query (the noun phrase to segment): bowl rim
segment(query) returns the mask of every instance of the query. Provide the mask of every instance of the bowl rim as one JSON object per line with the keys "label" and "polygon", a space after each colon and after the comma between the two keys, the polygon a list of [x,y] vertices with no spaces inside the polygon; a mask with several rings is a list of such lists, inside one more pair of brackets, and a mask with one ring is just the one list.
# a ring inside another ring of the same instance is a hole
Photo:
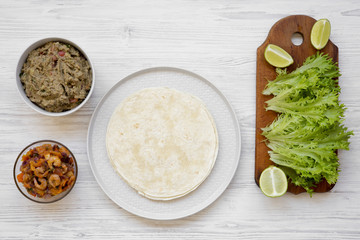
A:
{"label": "bowl rim", "polygon": [[[27,145],[25,148],[23,148],[16,158],[13,169],[13,177],[16,185],[20,193],[28,199],[34,202],[44,204],[53,203],[58,201],[62,199],[68,195],[71,191],[75,185],[77,180],[78,174],[78,168],[77,161],[74,155],[68,147],[61,143],[57,141],[53,140],[48,140],[44,139],[46,140],[39,140]],[[34,145],[42,142],[52,142],[52,143],[60,145],[66,148],[70,153],[74,160],[75,166],[75,177],[74,184],[67,190],[63,196],[57,199],[48,201],[44,201],[44,202],[33,199],[28,196],[22,191],[17,180],[16,171],[16,167],[18,162],[25,151],[25,150]]]}
{"label": "bowl rim", "polygon": [[[75,112],[81,108],[88,101],[92,94],[94,90],[95,86],[95,70],[92,62],[88,54],[77,44],[71,40],[59,37],[49,37],[45,38],[42,38],[32,43],[27,47],[25,49],[22,53],[19,58],[16,66],[15,73],[16,86],[21,97],[30,108],[43,115],[57,117],[61,116],[65,116]],[[69,44],[76,48],[85,57],[89,64],[91,68],[92,76],[92,84],[90,89],[87,95],[83,101],[79,105],[72,109],[62,112],[50,112],[40,107],[31,101],[27,96],[23,88],[19,74],[20,74],[22,67],[26,61],[28,56],[31,51],[37,48],[42,46],[51,41],[56,41]]]}

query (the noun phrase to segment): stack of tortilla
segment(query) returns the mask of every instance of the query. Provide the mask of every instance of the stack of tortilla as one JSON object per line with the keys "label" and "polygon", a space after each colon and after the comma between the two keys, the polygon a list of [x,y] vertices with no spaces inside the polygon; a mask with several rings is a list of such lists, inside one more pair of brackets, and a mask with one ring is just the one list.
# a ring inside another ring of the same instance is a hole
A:
{"label": "stack of tortilla", "polygon": [[148,198],[156,200],[169,200],[183,196],[194,190],[204,181],[211,171],[217,158],[218,148],[218,136],[216,127],[213,119],[203,102],[198,98],[186,93],[173,89],[158,87],[156,88],[147,88],[133,94],[125,99],[115,110],[109,122],[106,138],[106,146],[111,164],[123,179],[140,194]]}

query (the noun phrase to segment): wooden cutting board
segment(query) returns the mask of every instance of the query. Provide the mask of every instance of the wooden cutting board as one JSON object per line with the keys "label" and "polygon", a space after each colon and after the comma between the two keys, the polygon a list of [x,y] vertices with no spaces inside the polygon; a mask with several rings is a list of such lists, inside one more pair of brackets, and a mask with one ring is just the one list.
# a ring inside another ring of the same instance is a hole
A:
{"label": "wooden cutting board", "polygon": [[[279,46],[289,53],[294,58],[294,64],[293,64],[287,68],[289,72],[293,71],[299,66],[301,66],[306,58],[315,54],[317,50],[312,45],[310,39],[310,35],[312,27],[316,20],[311,17],[303,15],[293,15],[284,18],[275,23],[269,32],[268,36],[262,45],[257,50],[257,65],[256,88],[256,132],[255,155],[255,181],[259,186],[259,179],[261,174],[264,169],[273,164],[271,161],[268,153],[269,149],[264,142],[265,137],[261,135],[261,129],[271,123],[277,115],[274,111],[265,111],[265,102],[274,96],[266,96],[262,94],[268,80],[274,80],[276,76],[275,68],[266,62],[264,55],[265,48],[269,44],[274,44]],[[329,40],[325,48],[320,51],[326,53],[336,62],[338,62],[338,48]],[[329,185],[326,181],[322,181],[314,190],[316,192],[326,192],[333,188],[334,185]],[[300,33],[303,37],[303,41],[301,45],[297,46],[292,43],[292,37],[294,33]],[[289,183],[288,191],[296,194],[306,191],[302,188]]]}

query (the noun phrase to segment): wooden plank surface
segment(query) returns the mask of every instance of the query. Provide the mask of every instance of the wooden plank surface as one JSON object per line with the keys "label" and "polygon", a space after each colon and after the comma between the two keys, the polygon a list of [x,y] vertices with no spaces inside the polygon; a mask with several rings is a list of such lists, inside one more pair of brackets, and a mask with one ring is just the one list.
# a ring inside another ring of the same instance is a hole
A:
{"label": "wooden plank surface", "polygon": [[[209,239],[294,239],[358,239],[360,235],[360,176],[358,172],[360,168],[360,127],[358,123],[360,118],[359,72],[360,60],[360,3],[355,0],[334,1],[322,0],[285,1],[193,0],[156,1],[130,0],[117,1],[23,0],[2,0],[0,4],[0,124],[0,159],[2,170],[0,177],[0,239]],[[203,76],[219,88],[229,100],[236,111],[242,134],[242,152],[236,175],[223,195],[207,209],[184,219],[164,222],[147,220],[135,216],[118,207],[102,191],[96,182],[89,165],[86,150],[87,127],[92,113],[100,99],[118,80],[145,67],[169,66],[187,69]],[[277,199],[271,199],[264,196],[254,182],[256,66],[256,50],[266,38],[272,25],[283,17],[295,14],[305,14],[317,19],[327,17],[332,23],[332,41],[339,47],[341,99],[347,107],[345,124],[356,134],[351,138],[350,151],[339,151],[341,170],[338,182],[329,193],[315,194],[312,199],[306,194],[294,195],[288,193]],[[72,40],[84,48],[94,63],[96,74],[96,87],[92,97],[82,109],[70,116],[54,118],[39,115],[27,106],[19,96],[15,83],[15,70],[17,62],[23,50],[39,38],[58,36]],[[74,152],[79,165],[79,178],[73,190],[65,199],[53,204],[41,205],[30,202],[19,193],[12,179],[12,169],[16,156],[25,145],[40,139],[53,139],[64,143]]]}
{"label": "wooden plank surface", "polygon": [[[293,57],[294,63],[287,68],[288,72],[290,72],[301,66],[307,57],[314,55],[318,51],[311,45],[310,36],[312,27],[316,21],[314,18],[304,15],[291,15],[293,16],[288,16],[278,21],[272,26],[266,39],[262,45],[257,50],[256,86],[256,126],[255,149],[255,180],[258,185],[259,183],[260,176],[263,170],[269,166],[274,164],[270,159],[268,152],[270,149],[266,146],[265,141],[266,138],[260,133],[262,133],[261,129],[271,124],[277,115],[274,111],[266,111],[265,109],[266,103],[265,102],[273,97],[272,95],[263,95],[262,92],[269,81],[276,79],[276,74],[275,67],[271,66],[265,59],[264,54],[266,48],[268,44],[274,44],[281,47]],[[329,41],[325,48],[320,51],[327,54],[332,58],[334,62],[338,62],[338,49],[336,45]],[[314,190],[316,192],[326,192],[332,189],[334,185],[330,185],[323,179]],[[296,186],[290,182],[288,192],[296,194],[306,191],[301,187]],[[303,40],[300,45],[296,45],[292,42],[292,38],[295,33],[301,34]]]}

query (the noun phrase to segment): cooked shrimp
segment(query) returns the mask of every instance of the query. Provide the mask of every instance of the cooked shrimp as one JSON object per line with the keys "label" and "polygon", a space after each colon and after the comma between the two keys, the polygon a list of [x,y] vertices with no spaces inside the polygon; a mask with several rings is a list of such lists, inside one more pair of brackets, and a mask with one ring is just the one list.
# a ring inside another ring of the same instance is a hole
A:
{"label": "cooked shrimp", "polygon": [[53,165],[56,167],[60,167],[61,165],[61,161],[59,157],[57,156],[51,156],[48,161],[47,163],[48,163],[49,168],[52,168],[52,164]]}
{"label": "cooked shrimp", "polygon": [[62,169],[62,173],[65,174],[68,170],[67,166],[65,165],[67,164],[62,163],[61,167]]}
{"label": "cooked shrimp", "polygon": [[56,174],[52,174],[49,178],[49,184],[54,188],[55,188],[60,185],[61,181],[60,177],[58,177],[60,176]]}
{"label": "cooked shrimp", "polygon": [[26,173],[23,175],[23,180],[24,182],[28,182],[30,179],[30,175]]}
{"label": "cooked shrimp", "polygon": [[68,186],[71,186],[75,180],[75,176],[73,174],[68,181]]}
{"label": "cooked shrimp", "polygon": [[36,147],[37,152],[41,155],[42,155],[46,152],[48,151],[52,148],[51,144],[43,144],[43,145]]}
{"label": "cooked shrimp", "polygon": [[35,168],[34,172],[35,176],[36,176],[40,178],[41,178],[45,177],[48,173],[48,171],[45,172],[45,170],[43,166],[41,166],[36,168]]}
{"label": "cooked shrimp", "polygon": [[[40,178],[39,177],[37,181],[35,177],[34,179],[34,183],[35,187],[41,190],[43,190],[47,187],[47,183],[46,179]],[[39,180],[40,184],[38,182]]]}
{"label": "cooked shrimp", "polygon": [[70,171],[66,173],[66,176],[70,177],[69,178],[75,175],[72,173],[74,172]]}
{"label": "cooked shrimp", "polygon": [[35,171],[35,168],[40,167],[44,160],[42,159],[38,160],[37,162],[31,161],[30,164],[30,169],[33,171]]}
{"label": "cooked shrimp", "polygon": [[61,186],[63,188],[67,185],[68,181],[67,179],[62,179],[60,187]]}

